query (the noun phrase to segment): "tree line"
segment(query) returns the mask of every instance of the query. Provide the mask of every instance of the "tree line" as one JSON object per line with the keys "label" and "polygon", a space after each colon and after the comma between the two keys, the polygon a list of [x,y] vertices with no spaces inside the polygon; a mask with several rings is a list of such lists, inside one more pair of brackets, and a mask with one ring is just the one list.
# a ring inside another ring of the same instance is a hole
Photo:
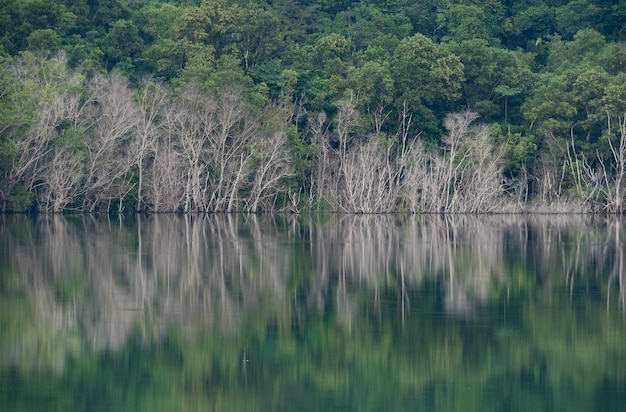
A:
{"label": "tree line", "polygon": [[3,211],[90,212],[202,212],[331,210],[358,213],[397,212],[482,212],[530,210],[623,211],[626,164],[626,49],[623,38],[625,8],[614,2],[581,0],[456,2],[431,0],[416,5],[407,1],[256,1],[218,0],[186,1],[114,0],[53,2],[4,0],[0,20],[6,22],[0,30],[0,204]]}

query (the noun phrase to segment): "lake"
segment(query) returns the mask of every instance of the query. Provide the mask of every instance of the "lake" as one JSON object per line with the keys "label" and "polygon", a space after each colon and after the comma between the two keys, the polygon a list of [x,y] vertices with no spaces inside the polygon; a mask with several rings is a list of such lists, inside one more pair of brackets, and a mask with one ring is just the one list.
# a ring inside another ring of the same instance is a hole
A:
{"label": "lake", "polygon": [[336,215],[312,216],[244,215],[104,217],[0,215],[0,410],[5,411],[319,411],[323,410],[366,411],[440,410],[445,411],[614,411],[626,409],[626,320],[624,270],[626,226],[622,217],[581,215],[518,216]]}

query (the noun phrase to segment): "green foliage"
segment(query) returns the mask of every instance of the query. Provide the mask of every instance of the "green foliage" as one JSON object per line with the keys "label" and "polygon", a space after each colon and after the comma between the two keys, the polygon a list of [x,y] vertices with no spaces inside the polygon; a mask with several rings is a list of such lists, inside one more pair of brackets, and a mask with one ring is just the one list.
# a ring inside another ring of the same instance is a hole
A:
{"label": "green foliage", "polygon": [[601,98],[599,104],[612,118],[616,119],[624,113],[624,103],[626,100],[626,73],[622,73],[610,78],[609,83],[605,85],[604,94]]}
{"label": "green foliage", "polygon": [[360,3],[349,10],[338,13],[334,20],[330,30],[336,33],[342,34],[351,40],[355,50],[361,50],[370,46],[375,39],[381,36],[392,36],[398,38],[404,38],[410,36],[412,31],[412,26],[409,19],[406,15],[398,13],[399,14],[386,13],[375,5]]}
{"label": "green foliage", "polygon": [[543,38],[555,33],[555,19],[556,11],[551,5],[544,2],[539,2],[533,5],[534,1],[530,4],[525,6],[521,5],[514,8],[512,17],[508,21],[506,28],[507,33],[506,38],[508,43],[512,43],[511,46],[525,47],[528,42],[534,42],[538,39]]}
{"label": "green foliage", "polygon": [[555,13],[555,23],[560,34],[569,39],[576,34],[579,30],[586,29],[600,29],[602,24],[600,11],[594,3],[588,0],[572,0],[561,6],[556,8]]}
{"label": "green foliage", "polygon": [[410,110],[418,114],[416,126],[420,129],[430,132],[438,129],[435,107],[447,103],[453,103],[461,97],[461,85],[464,80],[463,65],[457,55],[443,51],[440,46],[427,37],[421,34],[417,34],[411,37],[403,39],[395,50],[391,64],[392,73],[396,87],[399,93],[397,106],[401,106],[403,102],[407,103]]}
{"label": "green foliage", "polygon": [[490,46],[486,40],[480,39],[473,39],[460,42],[452,42],[444,45],[450,52],[459,56],[464,68],[463,97],[466,105],[479,113],[484,120],[491,121],[501,119],[506,123],[510,120],[518,124],[520,120],[519,107],[523,101],[523,92],[531,87],[534,76],[532,72],[528,54],[518,51],[509,51],[499,47]]}
{"label": "green foliage", "polygon": [[503,143],[506,150],[505,156],[507,173],[513,176],[517,175],[523,167],[533,168],[536,164],[538,145],[537,143],[539,139],[534,135],[530,133],[523,134],[519,132],[515,133],[510,130],[503,130],[500,125],[493,125],[491,132],[496,141]]}
{"label": "green foliage", "polygon": [[52,53],[56,53],[59,49],[61,45],[61,38],[54,30],[50,29],[39,29],[34,31],[27,37],[28,50],[35,52],[48,51]]}
{"label": "green foliage", "polygon": [[332,33],[317,40],[313,46],[311,57],[314,67],[322,69],[327,76],[335,75],[340,75],[344,73],[346,65],[346,60],[351,51],[351,41],[340,34]]}
{"label": "green foliage", "polygon": [[35,193],[29,190],[22,184],[19,183],[12,187],[8,195],[4,201],[6,206],[4,207],[5,211],[16,212],[28,212],[32,211],[33,205],[35,198]]}
{"label": "green foliage", "polygon": [[350,88],[356,92],[359,106],[365,109],[373,109],[380,105],[386,106],[392,103],[395,92],[394,83],[389,65],[385,63],[381,63],[377,61],[367,61],[360,67],[351,69],[347,81]]}
{"label": "green foliage", "polygon": [[498,38],[502,35],[498,31],[502,26],[502,22],[506,12],[499,1],[484,2],[479,5],[473,4],[458,4],[448,3],[444,9],[439,12],[437,19],[437,23],[445,32],[442,40],[447,40],[452,39],[459,42],[464,40],[479,39],[487,40],[491,43],[498,43]]}
{"label": "green foliage", "polygon": [[540,75],[530,97],[525,102],[521,109],[525,118],[530,122],[531,128],[543,125],[543,128],[552,129],[567,133],[572,125],[572,119],[577,114],[576,103],[576,96],[572,96],[571,85],[572,73],[560,75],[556,75],[552,73],[545,73]]}
{"label": "green foliage", "polygon": [[29,48],[36,48],[39,42],[56,44],[54,43],[69,35],[76,26],[76,16],[66,8],[64,2],[49,2],[41,0],[5,0],[0,3],[1,8],[0,17],[4,21],[0,30],[0,41],[4,49],[9,53],[13,55]]}
{"label": "green foliage", "polygon": [[249,3],[247,7],[233,6],[230,11],[234,14],[232,25],[232,35],[236,41],[235,47],[239,50],[245,71],[278,54],[284,46],[283,46],[280,32],[275,28],[279,26],[280,22],[277,16],[271,12],[253,3]]}
{"label": "green foliage", "polygon": [[117,20],[109,26],[109,30],[102,40],[100,48],[104,53],[107,60],[107,66],[109,69],[115,66],[115,64],[128,58],[133,59],[140,52],[143,47],[143,41],[139,35],[138,29],[131,21],[121,20]]}
{"label": "green foliage", "polygon": [[276,84],[280,87],[280,92],[282,95],[289,96],[293,95],[296,85],[298,81],[298,73],[294,70],[290,69],[286,69],[281,72]]}

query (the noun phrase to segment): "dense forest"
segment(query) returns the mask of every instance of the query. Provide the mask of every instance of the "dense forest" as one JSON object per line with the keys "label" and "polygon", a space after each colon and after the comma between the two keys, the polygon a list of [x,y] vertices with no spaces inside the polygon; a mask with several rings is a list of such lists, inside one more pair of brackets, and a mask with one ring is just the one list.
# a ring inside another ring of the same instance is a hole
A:
{"label": "dense forest", "polygon": [[626,0],[426,0],[422,1],[282,0],[0,0],[0,210],[10,211],[114,213],[131,212],[238,212],[331,210],[354,213],[419,212],[453,213],[458,212],[583,211],[622,213],[626,208]]}

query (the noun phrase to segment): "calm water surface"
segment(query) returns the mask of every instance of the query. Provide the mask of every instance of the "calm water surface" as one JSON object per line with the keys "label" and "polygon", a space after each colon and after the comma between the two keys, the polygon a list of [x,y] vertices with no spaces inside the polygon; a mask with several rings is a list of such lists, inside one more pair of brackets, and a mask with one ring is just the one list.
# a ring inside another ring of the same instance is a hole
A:
{"label": "calm water surface", "polygon": [[107,218],[0,216],[0,411],[252,411],[392,410],[491,411],[626,411],[626,323],[624,273],[626,220],[588,216],[476,217],[464,216],[327,216],[242,216]]}

